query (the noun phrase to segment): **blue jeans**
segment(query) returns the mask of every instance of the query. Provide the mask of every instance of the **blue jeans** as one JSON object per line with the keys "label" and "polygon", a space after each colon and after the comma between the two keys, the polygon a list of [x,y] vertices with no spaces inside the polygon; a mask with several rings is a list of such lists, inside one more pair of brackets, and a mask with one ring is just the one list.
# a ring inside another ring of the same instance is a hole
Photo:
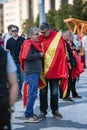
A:
{"label": "blue jeans", "polygon": [[20,64],[16,64],[17,68],[17,78],[19,87],[18,96],[22,95],[21,94],[22,85],[24,80],[24,78],[20,68]]}
{"label": "blue jeans", "polygon": [[33,115],[33,108],[35,100],[37,96],[38,88],[39,74],[28,74],[30,75],[25,75],[24,77],[25,81],[28,85],[28,92],[26,105],[25,116],[25,117],[29,118],[27,117],[32,117]]}

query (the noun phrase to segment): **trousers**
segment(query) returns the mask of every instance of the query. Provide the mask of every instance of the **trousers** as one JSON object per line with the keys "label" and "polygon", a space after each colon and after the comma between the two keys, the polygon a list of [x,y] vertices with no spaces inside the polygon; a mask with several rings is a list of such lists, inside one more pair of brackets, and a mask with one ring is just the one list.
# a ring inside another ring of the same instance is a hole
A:
{"label": "trousers", "polygon": [[8,109],[4,109],[1,111],[0,109],[0,130],[11,130],[11,124],[10,120],[11,116],[10,111],[9,113]]}
{"label": "trousers", "polygon": [[49,79],[51,80],[46,80],[47,86],[45,88],[41,89],[39,94],[40,100],[40,111],[41,111],[46,114],[47,114],[48,102],[48,85],[50,88],[50,106],[53,114],[54,112],[54,111],[58,110],[58,94],[59,84],[59,80],[57,79]]}

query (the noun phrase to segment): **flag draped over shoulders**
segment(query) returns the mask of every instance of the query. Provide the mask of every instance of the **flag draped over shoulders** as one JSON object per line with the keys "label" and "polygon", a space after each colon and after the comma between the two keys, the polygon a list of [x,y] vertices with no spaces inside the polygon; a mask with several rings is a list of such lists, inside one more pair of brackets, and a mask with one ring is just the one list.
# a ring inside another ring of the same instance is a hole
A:
{"label": "flag draped over shoulders", "polygon": [[[42,52],[42,50],[40,44],[41,43],[35,43],[31,40],[25,40],[21,47],[20,53],[19,56],[20,65],[23,73],[24,71],[24,61],[26,58],[30,50],[31,46],[33,46],[38,52]],[[23,87],[23,104],[25,108],[26,104],[28,90],[28,84],[27,86],[26,82],[24,82]],[[40,79],[38,85],[39,90],[40,89],[46,86],[46,82],[43,76],[43,72],[41,72],[40,77]]]}
{"label": "flag draped over shoulders", "polygon": [[77,51],[73,48],[72,44],[68,42],[69,45],[73,55],[74,60],[75,58],[76,64],[72,67],[71,72],[72,79],[73,79],[79,76],[84,70],[84,68],[78,55]]}
{"label": "flag draped over shoulders", "polygon": [[66,94],[68,81],[68,68],[66,59],[66,55],[65,44],[63,39],[61,35],[61,32],[51,31],[49,36],[46,38],[42,39],[42,48],[44,52],[44,77],[47,79],[53,79],[57,78],[60,79],[60,84],[61,94],[63,98]]}
{"label": "flag draped over shoulders", "polygon": [[79,76],[84,70],[83,66],[78,55],[76,51],[73,51],[73,57],[74,57],[76,61],[76,65],[74,66],[73,67],[71,73],[73,79]]}
{"label": "flag draped over shoulders", "polygon": [[19,56],[19,60],[22,72],[24,72],[24,61],[26,58],[29,52],[31,45],[39,52],[42,52],[42,50],[39,43],[35,43],[31,40],[25,40],[23,44],[22,43],[21,48]]}
{"label": "flag draped over shoulders", "polygon": [[44,51],[44,55],[45,53],[44,58],[44,75],[46,79],[59,78],[66,78],[67,76],[67,70],[66,66],[67,68],[66,61],[66,56],[65,52],[64,41],[62,37],[61,36],[61,32],[59,32],[51,31],[50,36],[50,38],[46,38],[42,43],[42,44]]}

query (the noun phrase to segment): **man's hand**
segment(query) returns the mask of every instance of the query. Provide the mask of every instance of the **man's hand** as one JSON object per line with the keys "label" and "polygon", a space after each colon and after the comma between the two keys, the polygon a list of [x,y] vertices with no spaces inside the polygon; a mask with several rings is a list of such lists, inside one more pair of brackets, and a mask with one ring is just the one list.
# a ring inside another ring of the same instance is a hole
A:
{"label": "man's hand", "polygon": [[40,52],[41,57],[43,57],[44,53],[42,52]]}

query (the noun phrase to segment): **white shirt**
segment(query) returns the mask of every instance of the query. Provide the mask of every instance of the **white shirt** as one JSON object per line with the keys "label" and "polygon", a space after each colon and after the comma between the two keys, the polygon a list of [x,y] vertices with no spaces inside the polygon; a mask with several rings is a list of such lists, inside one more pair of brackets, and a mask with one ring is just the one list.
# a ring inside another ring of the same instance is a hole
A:
{"label": "white shirt", "polygon": [[15,72],[17,69],[13,59],[9,51],[7,54],[7,73]]}
{"label": "white shirt", "polygon": [[84,36],[82,39],[82,46],[85,51],[87,51],[87,36]]}

